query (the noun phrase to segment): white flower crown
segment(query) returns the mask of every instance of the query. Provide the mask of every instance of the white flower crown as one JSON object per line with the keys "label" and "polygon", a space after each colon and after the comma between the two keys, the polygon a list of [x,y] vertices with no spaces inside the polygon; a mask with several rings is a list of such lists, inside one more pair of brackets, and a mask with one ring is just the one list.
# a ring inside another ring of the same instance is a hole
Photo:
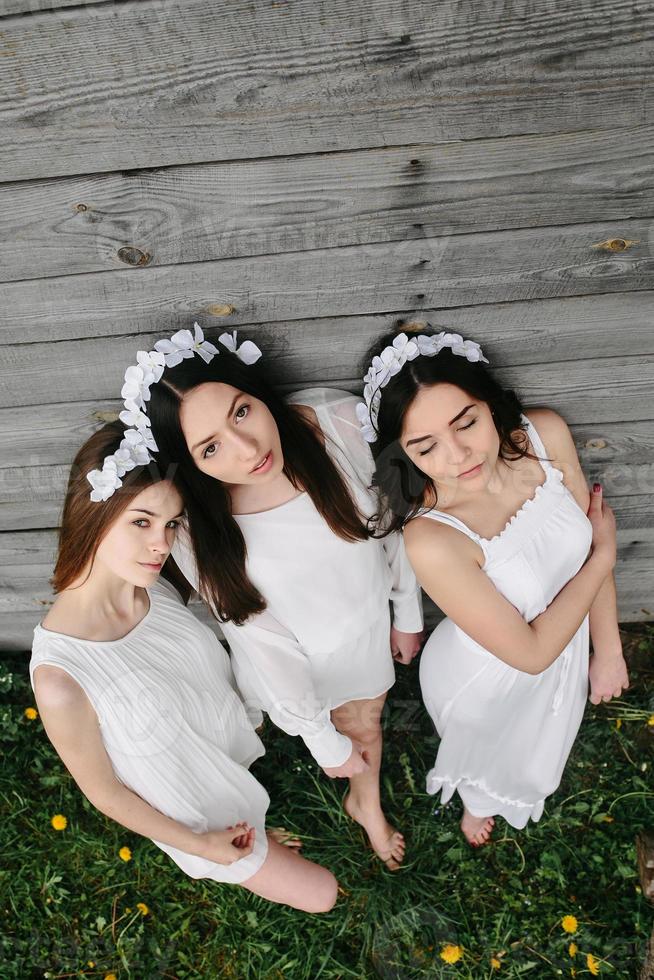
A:
{"label": "white flower crown", "polygon": [[458,334],[442,332],[435,335],[420,335],[409,338],[404,332],[395,337],[391,345],[385,348],[380,355],[374,357],[371,365],[363,379],[365,402],[357,403],[356,412],[363,437],[369,443],[375,442],[378,437],[377,422],[381,397],[381,390],[401,369],[407,361],[413,360],[420,355],[433,356],[448,347],[454,354],[466,357],[471,362],[483,361],[489,363],[483,354],[480,346],[476,342],[464,339]]}
{"label": "white flower crown", "polygon": [[[150,386],[161,379],[164,369],[173,367],[197,353],[208,364],[219,351],[213,344],[205,340],[199,324],[194,322],[194,336],[189,329],[180,330],[169,339],[164,339],[156,342],[152,351],[137,351],[137,365],[131,366],[126,370],[121,394],[125,407],[118,417],[128,426],[118,450],[104,459],[102,469],[94,469],[85,475],[92,487],[90,499],[95,502],[106,501],[122,484],[122,477],[136,466],[145,465],[153,459],[151,452],[157,452],[158,448],[151,432],[151,423],[146,413],[146,402],[150,400]],[[237,347],[237,330],[230,333],[223,333],[217,340],[246,364],[252,364],[262,356],[260,349],[252,342],[247,340]]]}

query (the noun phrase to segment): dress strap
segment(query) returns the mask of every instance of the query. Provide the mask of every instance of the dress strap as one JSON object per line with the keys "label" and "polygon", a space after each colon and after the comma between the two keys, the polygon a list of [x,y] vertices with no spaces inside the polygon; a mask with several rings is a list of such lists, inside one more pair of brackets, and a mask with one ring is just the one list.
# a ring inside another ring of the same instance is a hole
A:
{"label": "dress strap", "polygon": [[416,514],[416,517],[427,517],[453,527],[472,539],[480,547],[486,559],[488,556],[485,539],[471,529],[463,522],[454,516],[438,510],[425,508]]}
{"label": "dress strap", "polygon": [[555,469],[550,461],[546,458],[548,455],[547,451],[534,425],[524,413],[520,416],[527,426],[527,432],[534,451],[539,457],[539,461],[546,474]]}

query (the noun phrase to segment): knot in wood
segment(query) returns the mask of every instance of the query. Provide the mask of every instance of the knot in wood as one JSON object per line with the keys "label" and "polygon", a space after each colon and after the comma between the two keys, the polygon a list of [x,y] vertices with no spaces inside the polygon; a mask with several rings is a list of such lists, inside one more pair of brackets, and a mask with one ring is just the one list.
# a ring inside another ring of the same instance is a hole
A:
{"label": "knot in wood", "polygon": [[134,267],[145,266],[150,262],[151,258],[150,253],[145,252],[133,246],[125,246],[118,249],[117,254],[118,258],[124,263]]}

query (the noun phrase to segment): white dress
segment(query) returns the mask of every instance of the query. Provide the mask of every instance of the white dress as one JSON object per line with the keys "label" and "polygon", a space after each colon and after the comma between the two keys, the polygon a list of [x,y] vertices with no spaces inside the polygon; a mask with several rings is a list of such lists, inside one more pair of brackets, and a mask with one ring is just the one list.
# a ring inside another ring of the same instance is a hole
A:
{"label": "white dress", "polygon": [[226,828],[242,820],[256,828],[254,852],[230,865],[222,865],[154,840],[191,877],[235,883],[247,880],[260,869],[268,850],[264,819],[269,803],[269,795],[247,769],[265,750],[234,688],[228,655],[213,633],[186,609],[175,589],[162,578],[147,588],[151,606],[143,619],[125,636],[115,641],[85,641],[36,625],[29,669],[33,686],[33,672],[40,664],[50,664],[65,670],[84,690],[98,717],[102,739],[117,779],[156,809],[198,833]]}
{"label": "white dress", "polygon": [[[501,815],[515,828],[524,828],[529,818],[536,821],[542,816],[545,798],[556,790],[580,725],[588,693],[589,626],[587,617],[557,659],[543,672],[535,676],[508,665],[473,640],[448,617],[440,622],[425,644],[419,669],[423,700],[441,739],[435,764],[427,776],[427,793],[434,794],[442,789],[441,802],[446,803],[457,789],[466,807],[475,816]],[[562,588],[579,571],[588,556],[592,540],[592,525],[564,484],[561,471],[542,459],[545,481],[510,520],[502,532],[489,540],[481,537],[456,518],[444,512],[424,509],[420,514],[451,525],[477,542],[485,554],[484,571],[528,623],[545,610]],[[523,414],[534,453],[541,457],[548,455],[532,423]]]}
{"label": "white dress", "polygon": [[[236,681],[247,702],[265,710],[276,725],[289,734],[302,737],[319,766],[337,766],[346,761],[352,751],[350,739],[337,731],[330,718],[330,711],[348,701],[378,697],[395,682],[394,662],[391,655],[389,598],[393,604],[394,626],[405,632],[419,632],[423,624],[420,586],[407,559],[401,534],[349,543],[333,532],[315,508],[309,494],[305,492],[270,510],[234,516],[244,536],[247,549],[247,574],[267,601],[267,608],[238,627],[229,621],[220,625],[230,646]],[[326,448],[344,476],[352,496],[366,517],[376,513],[376,494],[369,488],[374,468],[371,451],[363,439],[354,407],[361,399],[347,392],[322,387],[293,393],[289,402],[313,406],[326,440]],[[197,590],[198,576],[187,533],[182,525],[177,534],[172,555],[189,581]]]}

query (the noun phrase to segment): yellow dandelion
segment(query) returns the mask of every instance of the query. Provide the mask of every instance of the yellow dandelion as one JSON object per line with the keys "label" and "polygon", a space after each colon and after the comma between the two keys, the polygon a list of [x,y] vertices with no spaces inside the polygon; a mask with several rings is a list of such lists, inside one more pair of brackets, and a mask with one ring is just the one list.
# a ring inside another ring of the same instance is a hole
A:
{"label": "yellow dandelion", "polygon": [[24,710],[24,716],[29,720],[35,720],[38,716],[37,710],[33,707],[29,707]]}
{"label": "yellow dandelion", "polygon": [[569,944],[568,950],[570,957],[575,957],[577,953],[578,949],[577,945],[573,942]]}
{"label": "yellow dandelion", "polygon": [[149,908],[146,903],[140,902],[135,905],[144,917],[149,913]]}
{"label": "yellow dandelion", "polygon": [[491,957],[491,965],[494,970],[498,970],[501,968],[501,964],[500,960],[495,957]]}
{"label": "yellow dandelion", "polygon": [[113,973],[109,973],[105,975],[104,980],[117,980],[117,976]]}
{"label": "yellow dandelion", "polygon": [[622,719],[618,717],[615,721],[615,728],[616,730],[620,730],[622,726]]}
{"label": "yellow dandelion", "polygon": [[561,921],[561,925],[564,931],[570,933],[575,933],[578,928],[578,922],[576,918],[572,915],[565,915]]}
{"label": "yellow dandelion", "polygon": [[440,956],[446,963],[453,964],[457,962],[463,956],[463,950],[460,945],[447,944],[441,948]]}
{"label": "yellow dandelion", "polygon": [[88,962],[87,960],[87,965],[89,968],[93,968],[96,965],[94,961],[89,960]]}
{"label": "yellow dandelion", "polygon": [[586,959],[587,966],[591,974],[595,976],[599,975],[600,971],[600,963],[598,959],[589,953]]}
{"label": "yellow dandelion", "polygon": [[653,714],[648,718],[647,725],[650,726],[654,726],[654,714]]}
{"label": "yellow dandelion", "polygon": [[131,849],[126,846],[122,846],[119,851],[118,854],[121,860],[127,862],[131,860],[132,854]]}
{"label": "yellow dandelion", "polygon": [[55,814],[51,819],[51,824],[54,829],[58,831],[63,831],[67,826],[67,819],[64,815],[60,814]]}

